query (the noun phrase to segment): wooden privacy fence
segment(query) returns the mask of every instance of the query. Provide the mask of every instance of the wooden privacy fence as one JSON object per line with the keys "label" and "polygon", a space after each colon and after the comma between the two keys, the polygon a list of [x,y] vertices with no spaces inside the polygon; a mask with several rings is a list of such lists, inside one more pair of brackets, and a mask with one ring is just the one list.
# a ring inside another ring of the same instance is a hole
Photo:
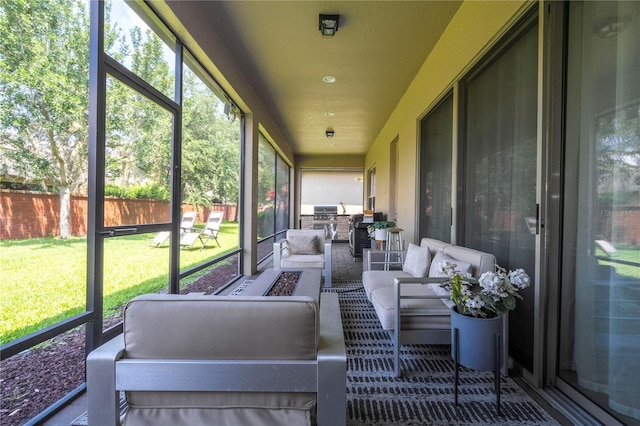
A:
{"label": "wooden privacy fence", "polygon": [[[20,239],[59,236],[59,219],[60,199],[58,194],[36,193],[25,191],[11,191],[1,190],[0,195],[0,239]],[[170,204],[164,201],[141,199],[107,198],[105,200],[105,225],[110,226],[168,222],[170,218]],[[70,231],[73,236],[85,236],[87,232],[88,200],[86,196],[71,196],[70,217]],[[224,211],[224,221],[235,221],[237,206],[217,204],[210,207],[200,208],[191,205],[185,204],[182,211],[198,211],[198,222],[205,222],[211,211]]]}

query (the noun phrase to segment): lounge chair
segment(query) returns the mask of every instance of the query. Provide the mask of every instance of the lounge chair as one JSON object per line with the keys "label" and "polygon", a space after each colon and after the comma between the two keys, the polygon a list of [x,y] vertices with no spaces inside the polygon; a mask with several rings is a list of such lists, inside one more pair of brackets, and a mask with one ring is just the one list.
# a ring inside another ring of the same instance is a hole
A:
{"label": "lounge chair", "polygon": [[[185,235],[194,229],[195,222],[197,217],[197,212],[185,212],[181,220],[180,231],[181,235]],[[162,246],[169,238],[172,232],[168,231],[162,231],[156,234],[149,246],[158,247]]]}
{"label": "lounge chair", "polygon": [[213,238],[219,247],[221,247],[217,237],[224,214],[222,211],[215,211],[210,213],[210,214],[204,228],[200,231],[194,230],[185,234],[181,237],[180,244],[182,248],[190,248],[198,239],[202,245],[200,251],[204,248],[209,239]]}

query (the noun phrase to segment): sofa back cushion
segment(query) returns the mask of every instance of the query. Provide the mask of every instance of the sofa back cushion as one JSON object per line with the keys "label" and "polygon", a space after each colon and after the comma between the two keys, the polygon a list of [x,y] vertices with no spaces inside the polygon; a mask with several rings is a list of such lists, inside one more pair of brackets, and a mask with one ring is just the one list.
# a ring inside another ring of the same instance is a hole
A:
{"label": "sofa back cushion", "polygon": [[289,229],[286,234],[286,238],[288,246],[289,254],[312,255],[324,253],[324,249],[325,237],[324,230],[311,230]]}
{"label": "sofa back cushion", "polygon": [[429,270],[430,262],[430,255],[427,246],[420,246],[410,243],[403,263],[403,271],[414,277],[424,277]]}
{"label": "sofa back cushion", "polygon": [[431,260],[439,252],[443,252],[444,248],[450,246],[451,244],[432,238],[425,238],[427,237],[421,239],[420,246],[427,247],[431,256]]}
{"label": "sofa back cushion", "polygon": [[316,255],[320,253],[318,245],[318,240],[317,236],[293,235],[287,239],[289,251],[290,249],[290,254],[299,255]]}
{"label": "sofa back cushion", "polygon": [[469,271],[474,278],[479,278],[482,273],[489,271],[494,271],[496,262],[495,256],[492,254],[464,247],[450,245],[450,246],[444,248],[444,253],[455,260],[455,263],[465,262],[471,264],[471,270]]}
{"label": "sofa back cushion", "polygon": [[124,331],[126,358],[209,359],[225,359],[308,360],[316,358],[319,336],[319,306],[313,298],[301,296],[285,297],[228,297],[220,296],[155,294],[139,296],[128,303],[124,315]]}
{"label": "sofa back cushion", "polygon": [[429,277],[446,277],[447,275],[442,272],[441,268],[441,264],[446,263],[452,263],[456,265],[456,270],[461,273],[471,273],[472,269],[472,265],[468,262],[461,261],[453,258],[443,252],[440,252],[435,255],[432,261],[429,272]]}

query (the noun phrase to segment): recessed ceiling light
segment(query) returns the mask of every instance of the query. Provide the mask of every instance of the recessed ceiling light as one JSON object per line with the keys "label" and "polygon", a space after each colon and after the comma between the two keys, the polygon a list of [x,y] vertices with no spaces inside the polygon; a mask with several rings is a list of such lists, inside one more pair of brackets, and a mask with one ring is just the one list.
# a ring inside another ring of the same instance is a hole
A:
{"label": "recessed ceiling light", "polygon": [[330,112],[325,112],[325,115],[328,116],[335,116],[335,112],[332,112],[328,111]]}
{"label": "recessed ceiling light", "polygon": [[333,76],[325,76],[324,78],[323,76],[323,81],[327,83],[334,83],[336,80],[337,79]]}

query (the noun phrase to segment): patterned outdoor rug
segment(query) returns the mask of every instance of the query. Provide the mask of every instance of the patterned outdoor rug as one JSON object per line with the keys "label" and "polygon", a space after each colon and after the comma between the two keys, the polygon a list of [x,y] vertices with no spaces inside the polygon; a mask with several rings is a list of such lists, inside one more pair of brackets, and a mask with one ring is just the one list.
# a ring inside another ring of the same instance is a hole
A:
{"label": "patterned outdoor rug", "polygon": [[333,288],[323,290],[339,293],[348,360],[347,371],[347,413],[348,425],[553,425],[559,424],[551,417],[510,378],[501,378],[501,401],[502,417],[496,416],[496,396],[493,390],[494,380],[492,372],[478,372],[461,368],[459,387],[459,405],[454,405],[454,368],[448,345],[406,345],[402,347],[403,377],[395,378],[393,367],[393,345],[387,333],[382,329],[372,306],[366,298],[361,282],[334,282]]}
{"label": "patterned outdoor rug", "polygon": [[[347,351],[347,422],[348,426],[363,425],[381,426],[392,425],[484,425],[560,425],[551,417],[510,378],[501,378],[501,401],[502,417],[496,416],[496,399],[494,391],[493,373],[472,371],[461,368],[458,406],[454,405],[453,366],[448,345],[406,345],[402,347],[403,377],[395,378],[393,366],[393,346],[388,334],[382,329],[372,306],[366,298],[362,285],[359,281],[333,282],[333,286],[322,291],[339,293],[340,304]],[[86,426],[86,417],[86,412],[72,423],[73,426]],[[252,281],[244,283],[236,294],[240,294]]]}

